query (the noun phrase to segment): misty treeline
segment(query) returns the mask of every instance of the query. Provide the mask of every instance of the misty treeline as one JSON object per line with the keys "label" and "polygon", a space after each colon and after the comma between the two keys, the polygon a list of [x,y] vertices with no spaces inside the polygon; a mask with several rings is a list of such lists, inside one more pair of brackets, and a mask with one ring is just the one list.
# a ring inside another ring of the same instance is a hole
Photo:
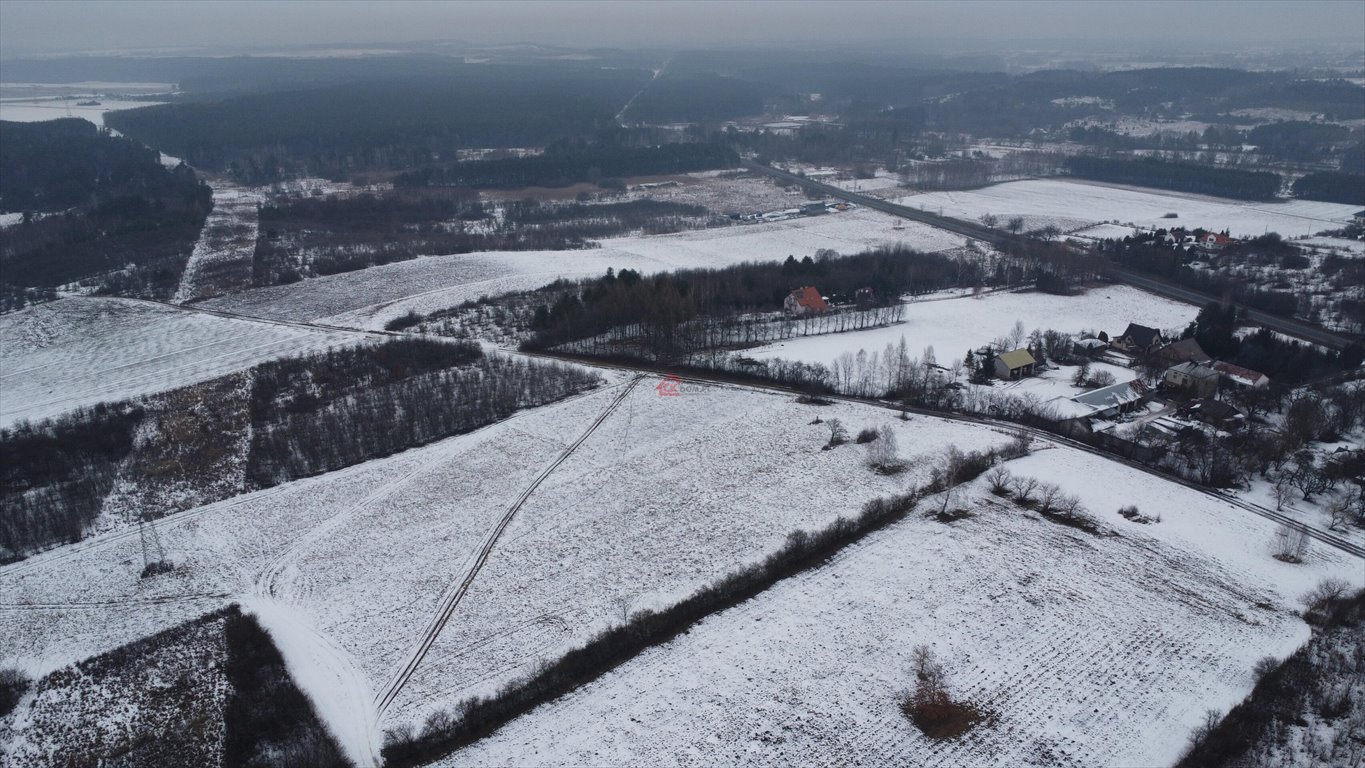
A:
{"label": "misty treeline", "polygon": [[636,146],[612,143],[562,142],[548,146],[543,154],[487,160],[468,161],[440,167],[426,167],[396,176],[395,186],[449,186],[479,188],[514,189],[525,187],[562,187],[581,182],[598,182],[604,179],[684,173],[698,171],[733,168],[739,164],[739,157],[731,148],[715,143],[673,143],[656,146]]}
{"label": "misty treeline", "polygon": [[642,231],[652,234],[705,226],[711,222],[706,210],[699,206],[645,199],[604,202],[541,203],[533,199],[494,204],[479,201],[477,193],[467,188],[406,188],[379,195],[368,194],[280,201],[262,206],[253,266],[254,285],[287,284],[307,276],[328,275],[430,255],[445,255],[487,250],[560,250],[592,247],[591,239]]}
{"label": "misty treeline", "polygon": [[899,164],[897,175],[900,182],[914,189],[926,191],[971,189],[1001,182],[1040,176],[1058,175],[1063,166],[1064,156],[1060,154],[1034,151],[1009,152],[1000,158],[971,155],[964,157],[951,157],[938,161],[909,161]]}
{"label": "misty treeline", "polygon": [[296,174],[344,180],[373,171],[402,171],[456,157],[461,148],[540,147],[558,140],[581,138],[614,124],[613,116],[651,75],[643,70],[479,64],[448,66],[442,74],[386,78],[274,92],[199,99],[110,113],[105,122],[119,132],[208,170],[230,173],[246,183],[267,183]]}
{"label": "misty treeline", "polygon": [[[80,540],[97,518],[115,483],[154,484],[164,474],[197,479],[201,503],[381,457],[492,423],[520,409],[550,402],[595,385],[597,378],[579,367],[483,355],[477,344],[411,338],[338,349],[264,363],[242,374],[249,390],[245,418],[238,418],[235,408],[191,407],[198,397],[218,397],[217,379],[154,398],[98,406],[34,424],[25,422],[0,432],[3,485],[0,490],[0,558],[7,562],[50,547]],[[170,444],[210,433],[225,447],[247,440],[248,455],[239,458],[207,450],[179,456]],[[147,494],[136,514],[152,519],[180,510],[174,500]],[[245,485],[231,485],[218,477],[239,460],[245,462]],[[149,411],[176,408],[193,416]]]}
{"label": "misty treeline", "polygon": [[1344,766],[1365,763],[1365,741],[1358,736],[1365,728],[1365,693],[1359,681],[1365,678],[1365,590],[1350,594],[1350,586],[1346,581],[1326,580],[1304,597],[1307,617],[1314,625],[1311,640],[1282,662],[1268,656],[1256,664],[1257,681],[1251,693],[1224,716],[1212,709],[1193,735],[1176,768],[1232,768],[1245,765],[1288,766],[1307,764]]}
{"label": "misty treeline", "polygon": [[625,121],[662,123],[708,122],[764,114],[765,98],[773,92],[770,86],[738,78],[709,73],[663,74],[654,79],[632,100],[621,116]]}
{"label": "misty treeline", "polygon": [[1078,178],[1239,199],[1272,200],[1279,190],[1282,181],[1278,174],[1266,171],[1252,171],[1173,162],[1153,158],[1125,159],[1085,156],[1069,157],[1065,162],[1067,172]]}
{"label": "misty treeline", "polygon": [[54,298],[53,288],[76,282],[95,288],[96,293],[165,298],[173,293],[212,204],[211,190],[188,167],[164,168],[157,152],[130,140],[112,135],[79,118],[33,123],[0,122],[0,211],[24,213],[21,223],[0,229],[0,311],[19,308],[32,301]]}
{"label": "misty treeline", "polygon": [[1304,199],[1365,206],[1365,174],[1355,173],[1316,172],[1308,174],[1296,180],[1292,186],[1293,196]]}
{"label": "misty treeline", "polygon": [[820,530],[791,532],[783,544],[759,561],[732,571],[681,600],[659,610],[642,609],[555,660],[542,662],[529,676],[509,682],[492,695],[474,697],[460,702],[453,711],[437,710],[428,717],[419,731],[405,724],[387,732],[382,753],[387,767],[396,768],[426,765],[493,732],[520,715],[592,681],[649,648],[667,642],[705,618],[754,597],[784,579],[821,566],[842,549],[909,515],[927,498],[973,480],[994,465],[1030,454],[1030,440],[1021,434],[1001,448],[965,452],[951,445],[937,461],[930,482],[922,487],[913,485],[901,493],[868,501],[855,516],[841,516]]}
{"label": "misty treeline", "polygon": [[1214,119],[1234,122],[1214,122],[1201,132],[1160,130],[1144,135],[1117,132],[1115,122],[1073,126],[1067,134],[1071,141],[1115,153],[1131,153],[1136,150],[1152,150],[1171,159],[1193,160],[1208,165],[1251,166],[1268,164],[1272,162],[1334,167],[1348,174],[1358,174],[1365,170],[1365,132],[1333,123],[1294,121],[1266,123],[1245,130],[1238,126],[1245,118],[1219,116]]}

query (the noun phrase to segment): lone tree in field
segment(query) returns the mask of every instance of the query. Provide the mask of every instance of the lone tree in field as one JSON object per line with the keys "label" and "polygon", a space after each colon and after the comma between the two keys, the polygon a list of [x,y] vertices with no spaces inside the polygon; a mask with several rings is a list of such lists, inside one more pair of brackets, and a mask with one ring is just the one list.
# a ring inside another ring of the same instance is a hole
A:
{"label": "lone tree in field", "polygon": [[892,474],[903,469],[903,462],[899,459],[897,441],[894,431],[890,425],[884,425],[877,433],[877,438],[867,443],[869,465],[876,470],[884,474]]}
{"label": "lone tree in field", "polygon": [[967,457],[956,445],[950,444],[945,450],[938,467],[934,471],[935,479],[943,497],[940,515],[946,515],[954,487],[956,486]]}
{"label": "lone tree in field", "polygon": [[946,670],[938,660],[932,649],[925,645],[918,645],[913,649],[911,662],[915,689],[901,698],[901,712],[928,737],[937,739],[955,738],[986,718],[986,714],[969,702],[954,702],[949,695],[949,683]]}
{"label": "lone tree in field", "polygon": [[1276,531],[1273,544],[1273,556],[1278,560],[1291,563],[1303,563],[1309,547],[1309,537],[1306,528],[1286,524],[1280,526]]}
{"label": "lone tree in field", "polygon": [[849,437],[847,430],[839,419],[829,419],[826,424],[830,431],[830,438],[827,447],[831,448],[848,442]]}

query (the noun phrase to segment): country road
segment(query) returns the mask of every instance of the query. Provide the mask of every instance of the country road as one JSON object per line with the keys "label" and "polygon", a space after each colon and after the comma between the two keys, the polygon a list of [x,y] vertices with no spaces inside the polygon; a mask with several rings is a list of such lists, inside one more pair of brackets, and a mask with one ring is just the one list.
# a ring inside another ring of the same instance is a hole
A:
{"label": "country road", "polygon": [[[746,167],[753,171],[879,211],[922,223],[999,246],[1010,242],[1015,236],[971,222],[935,214],[846,190],[784,171],[747,161]],[[1239,304],[1245,318],[1269,329],[1334,349],[1342,349],[1361,338],[1328,330],[1305,322],[1268,314]],[[1221,298],[1122,269],[1112,268],[1108,272],[1109,279],[1169,298],[1201,306]]]}

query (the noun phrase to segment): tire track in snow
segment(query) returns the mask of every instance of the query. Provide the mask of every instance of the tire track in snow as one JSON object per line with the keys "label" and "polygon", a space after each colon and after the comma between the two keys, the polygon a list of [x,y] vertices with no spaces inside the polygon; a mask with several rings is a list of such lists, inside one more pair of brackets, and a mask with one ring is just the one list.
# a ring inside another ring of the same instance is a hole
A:
{"label": "tire track in snow", "polygon": [[416,671],[463,598],[500,537],[515,515],[542,483],[580,447],[625,400],[644,377],[644,373],[637,373],[580,437],[564,449],[554,461],[542,471],[512,504],[487,536],[467,574],[453,591],[442,599],[439,610],[422,635],[409,659],[376,699],[376,708],[381,716],[390,706]]}

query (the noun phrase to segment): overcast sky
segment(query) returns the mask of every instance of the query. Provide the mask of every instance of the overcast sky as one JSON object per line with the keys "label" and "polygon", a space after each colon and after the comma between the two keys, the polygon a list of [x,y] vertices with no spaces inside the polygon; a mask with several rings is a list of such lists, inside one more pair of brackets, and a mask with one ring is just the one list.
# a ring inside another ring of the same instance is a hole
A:
{"label": "overcast sky", "polygon": [[1204,41],[1224,49],[1246,42],[1365,41],[1365,3],[1361,0],[1102,2],[1095,0],[908,2],[844,0],[754,2],[562,0],[552,1],[457,2],[326,0],[206,0],[166,2],[147,0],[0,0],[0,56],[36,52],[202,47],[275,47],[293,44],[378,43],[447,39],[492,43],[528,41],[570,46],[661,47],[727,46],[801,41],[872,42],[907,40],[1017,41],[1071,39],[1086,41]]}

